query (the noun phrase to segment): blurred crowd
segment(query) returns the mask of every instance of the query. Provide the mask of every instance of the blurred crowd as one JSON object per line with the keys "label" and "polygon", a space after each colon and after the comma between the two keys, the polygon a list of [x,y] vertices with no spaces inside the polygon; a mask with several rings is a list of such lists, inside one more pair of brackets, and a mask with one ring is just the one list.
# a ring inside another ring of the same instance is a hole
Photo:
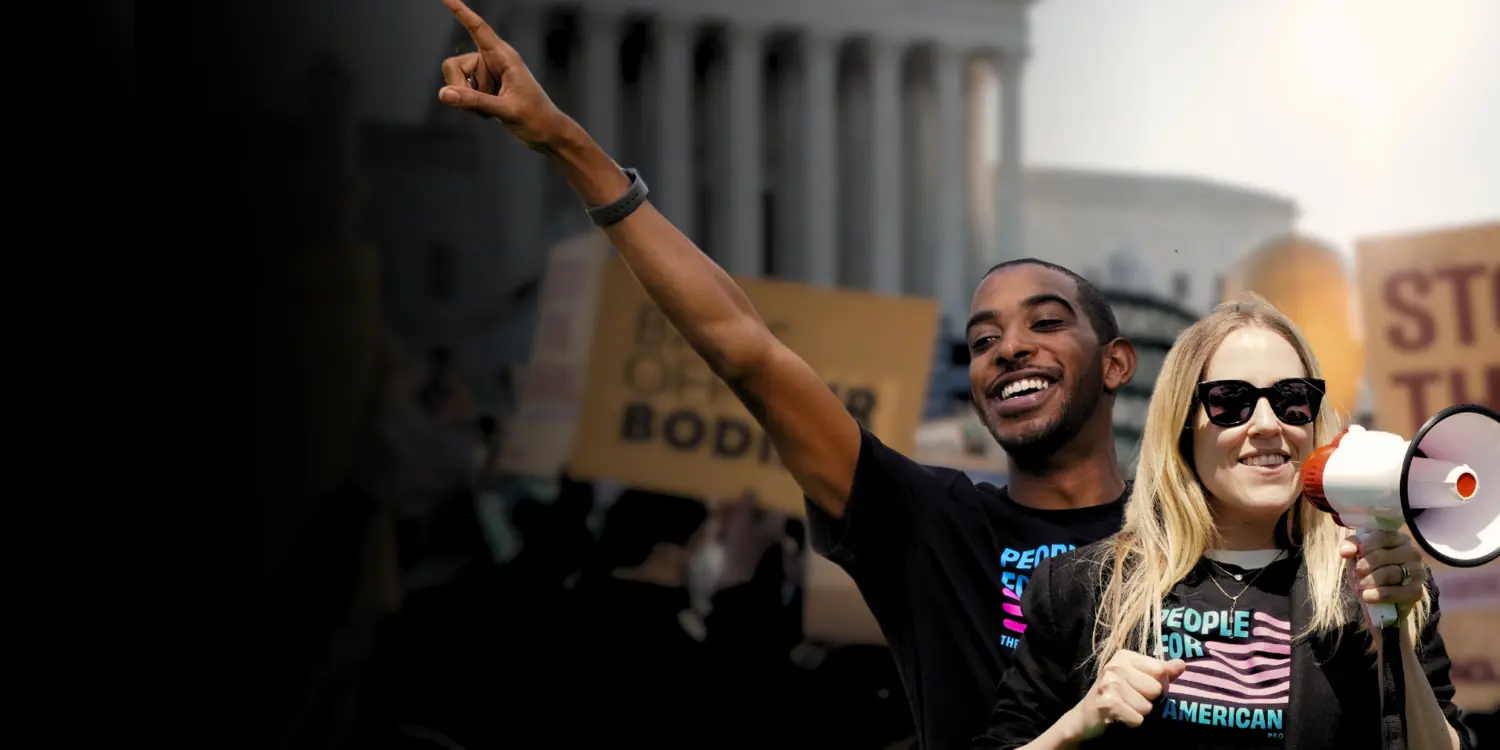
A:
{"label": "blurred crowd", "polygon": [[642,742],[654,747],[770,748],[827,747],[875,750],[912,747],[912,722],[891,657],[885,648],[808,642],[801,627],[806,534],[801,520],[764,511],[751,496],[703,501],[572,479],[509,476],[498,468],[506,418],[476,411],[474,399],[444,350],[413,359],[391,338],[381,363],[380,386],[365,419],[347,484],[322,502],[320,518],[305,536],[262,623],[265,640],[251,657],[271,684],[262,713],[276,746],[307,748],[506,748],[578,746]]}

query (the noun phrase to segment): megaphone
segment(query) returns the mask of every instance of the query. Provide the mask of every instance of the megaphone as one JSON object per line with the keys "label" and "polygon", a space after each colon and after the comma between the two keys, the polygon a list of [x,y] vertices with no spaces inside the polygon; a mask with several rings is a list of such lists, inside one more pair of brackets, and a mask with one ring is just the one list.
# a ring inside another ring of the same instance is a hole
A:
{"label": "megaphone", "polygon": [[[1464,568],[1485,565],[1500,556],[1500,414],[1480,404],[1451,405],[1427,421],[1410,442],[1392,433],[1367,430],[1355,424],[1348,427],[1329,444],[1315,451],[1301,468],[1304,494],[1315,507],[1332,514],[1337,524],[1364,534],[1377,530],[1395,531],[1405,524],[1416,542],[1428,555],[1447,566]],[[1372,626],[1383,629],[1397,621],[1394,604],[1368,606]]]}

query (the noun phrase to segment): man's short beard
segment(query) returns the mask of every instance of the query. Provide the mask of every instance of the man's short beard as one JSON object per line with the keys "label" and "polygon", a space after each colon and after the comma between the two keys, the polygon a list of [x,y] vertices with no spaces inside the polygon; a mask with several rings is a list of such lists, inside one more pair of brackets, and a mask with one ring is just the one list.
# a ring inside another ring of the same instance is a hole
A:
{"label": "man's short beard", "polygon": [[1024,466],[1041,464],[1073,440],[1101,406],[1103,391],[1102,362],[1087,371],[1072,391],[1063,393],[1060,412],[1055,418],[1018,436],[1003,437],[986,416],[984,421],[991,434],[1014,463]]}

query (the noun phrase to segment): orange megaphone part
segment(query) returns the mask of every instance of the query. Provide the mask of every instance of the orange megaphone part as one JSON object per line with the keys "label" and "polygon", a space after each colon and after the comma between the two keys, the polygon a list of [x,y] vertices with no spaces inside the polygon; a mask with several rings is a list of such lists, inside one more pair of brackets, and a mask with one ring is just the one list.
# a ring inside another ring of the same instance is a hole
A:
{"label": "orange megaphone part", "polygon": [[1304,495],[1319,502],[1320,507],[1326,505],[1326,496],[1323,485],[1323,476],[1328,460],[1336,450],[1336,444],[1330,444],[1317,449],[1304,463],[1301,470],[1301,476]]}
{"label": "orange megaphone part", "polygon": [[1327,462],[1337,449],[1342,438],[1348,431],[1347,426],[1329,444],[1319,448],[1302,464],[1301,475],[1304,496],[1318,509],[1331,514],[1340,526],[1344,525],[1328,501],[1323,487],[1323,477]]}

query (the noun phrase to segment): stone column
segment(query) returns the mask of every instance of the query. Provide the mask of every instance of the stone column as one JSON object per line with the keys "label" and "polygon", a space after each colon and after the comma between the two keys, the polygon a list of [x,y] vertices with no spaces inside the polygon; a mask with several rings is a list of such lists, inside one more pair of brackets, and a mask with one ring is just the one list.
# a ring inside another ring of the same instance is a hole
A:
{"label": "stone column", "polygon": [[968,142],[965,132],[965,112],[964,99],[967,56],[963,50],[939,44],[933,51],[933,73],[935,80],[938,153],[937,160],[935,246],[929,250],[935,254],[934,271],[937,293],[952,332],[959,332],[967,318],[973,283],[967,276],[968,265],[967,204],[964,153]]}
{"label": "stone column", "polygon": [[582,125],[602,148],[613,156],[619,145],[619,121],[621,106],[620,93],[623,83],[620,75],[619,54],[621,17],[613,11],[587,7],[580,14],[582,66],[582,100],[580,108]]}
{"label": "stone column", "polygon": [[894,294],[901,292],[904,269],[902,250],[903,241],[902,168],[902,115],[900,107],[902,91],[901,63],[904,46],[897,40],[877,36],[871,39],[871,148],[872,182],[870,187],[871,253],[871,291]]}
{"label": "stone column", "polygon": [[806,199],[806,182],[803,169],[802,136],[805,121],[803,88],[804,84],[801,68],[785,59],[772,76],[772,68],[767,65],[764,118],[766,172],[764,176],[771,214],[766,222],[767,268],[778,279],[805,282],[809,258],[802,246]]}
{"label": "stone column", "polygon": [[870,249],[873,223],[868,211],[873,202],[869,197],[872,165],[868,157],[871,140],[870,115],[871,107],[868,65],[844,72],[841,68],[838,73],[838,101],[836,108],[837,165],[836,170],[838,211],[837,228],[839,285],[853,289],[868,290],[872,285],[871,258]]}
{"label": "stone column", "polygon": [[999,258],[1003,261],[1026,256],[1024,225],[1024,187],[1022,165],[1021,101],[1021,81],[1025,60],[1022,56],[1003,54],[995,57],[999,78],[999,89],[1001,129],[996,191],[996,214]]}
{"label": "stone column", "polygon": [[759,27],[735,23],[728,30],[728,67],[726,80],[728,89],[727,170],[723,177],[725,181],[726,237],[716,244],[723,249],[721,264],[731,273],[758,276],[763,273],[763,170],[762,127],[763,31]]}
{"label": "stone column", "polygon": [[996,126],[998,115],[989,112],[985,86],[986,71],[971,62],[965,69],[963,84],[967,140],[965,176],[968,189],[966,219],[969,233],[965,272],[969,278],[976,278],[996,262],[999,243],[997,238],[995,213],[997,204],[995,190],[999,181],[997,161],[992,162],[998,149]]}
{"label": "stone column", "polygon": [[693,147],[693,111],[692,107],[694,26],[686,19],[665,16],[656,23],[656,74],[658,81],[658,108],[655,138],[659,172],[646,180],[652,188],[651,200],[666,217],[689,237],[697,238],[695,201],[697,192],[692,165]]}
{"label": "stone column", "polygon": [[838,218],[837,171],[838,165],[837,116],[838,99],[837,76],[838,39],[821,31],[807,30],[802,39],[803,79],[802,83],[804,130],[801,142],[801,167],[804,184],[804,199],[800,208],[803,214],[802,228],[803,282],[835,287],[838,282]]}

